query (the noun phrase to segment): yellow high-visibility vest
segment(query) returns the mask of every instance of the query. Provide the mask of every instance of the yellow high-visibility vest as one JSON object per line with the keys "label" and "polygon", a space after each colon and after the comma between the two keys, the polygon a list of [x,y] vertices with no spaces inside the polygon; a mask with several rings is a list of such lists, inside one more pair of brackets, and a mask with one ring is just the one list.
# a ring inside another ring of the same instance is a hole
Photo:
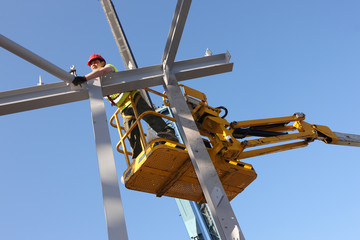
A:
{"label": "yellow high-visibility vest", "polygon": [[[112,103],[118,107],[122,106],[121,107],[121,110],[125,109],[125,108],[131,104],[131,100],[127,97],[129,96],[131,92],[126,92],[122,93],[116,93],[109,96],[107,96],[107,100],[108,100]],[[117,70],[114,65],[108,64],[104,66],[107,67],[113,67],[115,72],[117,72]],[[138,91],[135,91],[132,95],[133,98]]]}

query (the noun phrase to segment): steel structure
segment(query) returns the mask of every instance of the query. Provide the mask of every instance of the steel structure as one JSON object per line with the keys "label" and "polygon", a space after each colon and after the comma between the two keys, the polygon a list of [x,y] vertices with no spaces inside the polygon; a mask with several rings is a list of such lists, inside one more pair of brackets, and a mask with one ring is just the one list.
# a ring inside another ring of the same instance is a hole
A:
{"label": "steel structure", "polygon": [[[181,199],[175,199],[187,230],[191,239],[207,239],[209,240],[218,239],[218,233],[216,229],[213,225],[213,218],[206,210],[208,209],[205,204],[200,205],[192,201]],[[113,4],[111,0],[100,0],[102,5],[113,35],[124,63],[126,69],[133,69],[138,67],[122,26]],[[143,97],[146,99],[150,106],[152,106],[150,97],[146,91],[140,90]],[[163,114],[172,116],[168,107],[165,107],[160,110]],[[179,133],[176,124],[173,124],[173,128]],[[177,6],[176,11],[180,10]],[[175,13],[176,16],[179,13]],[[212,54],[207,54],[208,56]]]}
{"label": "steel structure", "polygon": [[169,99],[170,105],[182,136],[184,140],[209,207],[212,214],[221,239],[244,239],[241,229],[213,165],[200,136],[178,85],[179,81],[212,75],[231,71],[233,65],[229,61],[230,57],[228,53],[175,62],[176,55],[190,6],[192,0],[179,0],[175,10],[162,60],[162,64],[143,68],[133,68],[129,70],[110,74],[85,84],[81,87],[76,87],[71,84],[73,76],[60,68],[0,34],[0,46],[48,72],[64,82],[8,91],[0,93],[0,115],[4,115],[88,99],[90,102],[100,175],[109,240],[120,239],[128,239],[112,149],[106,118],[103,97],[110,94],[159,85],[163,85]]}

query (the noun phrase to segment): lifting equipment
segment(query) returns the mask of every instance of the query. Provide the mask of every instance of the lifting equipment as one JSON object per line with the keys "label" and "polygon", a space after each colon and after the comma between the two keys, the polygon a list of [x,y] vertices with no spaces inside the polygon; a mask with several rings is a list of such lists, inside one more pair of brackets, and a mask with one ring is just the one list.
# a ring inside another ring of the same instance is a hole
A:
{"label": "lifting equipment", "polygon": [[[257,175],[252,165],[241,161],[243,159],[283,151],[304,147],[315,140],[320,140],[328,144],[336,144],[354,146],[360,146],[360,138],[355,135],[335,133],[325,126],[308,124],[305,120],[305,113],[296,113],[290,116],[245,121],[229,122],[225,119],[227,112],[226,107],[219,107],[215,108],[208,105],[206,95],[185,85],[179,84],[182,88],[184,96],[209,154],[226,193],[230,201],[245,189],[251,182],[255,180]],[[123,133],[124,129],[120,124],[118,115],[120,110],[116,110],[110,121],[112,126],[117,128],[121,139],[117,145],[117,150],[125,155],[128,167],[123,175],[124,184],[129,189],[145,192],[152,193],[159,197],[166,196],[189,200],[201,203],[206,202],[186,148],[183,144],[160,138],[148,141],[140,120],[147,114],[155,114],[175,123],[174,118],[151,111],[145,112],[139,116],[135,109],[136,122],[128,132]],[[125,142],[127,136],[135,126],[139,127],[143,149],[142,153],[130,162],[129,157],[132,153],[127,150]],[[146,90],[163,98],[164,105],[168,105],[166,95],[147,88]],[[226,114],[221,115],[224,110]]]}

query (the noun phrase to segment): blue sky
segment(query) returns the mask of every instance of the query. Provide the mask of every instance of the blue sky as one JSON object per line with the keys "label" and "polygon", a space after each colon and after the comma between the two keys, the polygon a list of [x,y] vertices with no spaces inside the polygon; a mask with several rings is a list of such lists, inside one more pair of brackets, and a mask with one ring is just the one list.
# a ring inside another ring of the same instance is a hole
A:
{"label": "blue sky", "polygon": [[[230,73],[188,81],[184,83],[207,94],[210,106],[227,106],[229,111],[228,120],[233,121],[288,116],[296,112],[304,112],[309,123],[329,126],[333,131],[360,134],[359,91],[360,37],[359,2],[354,0],[343,1],[327,0],[281,1],[252,0],[212,1],[199,0],[192,3],[176,60],[183,60],[203,56],[207,47],[215,54],[229,51],[235,69]],[[1,160],[0,177],[0,239],[107,239],[106,228],[89,103],[89,100],[0,117],[1,134],[0,143]],[[359,239],[360,234],[360,175],[359,148],[330,145],[315,141],[306,148],[248,159],[258,173],[258,178],[241,194],[231,202],[246,239],[309,240]],[[1,2],[0,29],[2,34],[67,71],[71,65],[76,65],[78,74],[84,75],[90,71],[86,63],[90,54],[99,53],[120,70],[124,70],[121,58],[99,1],[72,1],[21,0]],[[115,6],[139,67],[160,64],[176,1],[131,1],[113,0]],[[174,199],[127,190],[120,185],[129,237],[131,239],[189,239]],[[61,81],[1,48],[0,53],[1,91],[23,88],[36,85],[40,74],[45,84]],[[120,177],[125,169],[124,157],[115,151],[114,155]],[[114,146],[118,139],[116,129],[110,129]],[[108,118],[116,111],[106,103]]]}

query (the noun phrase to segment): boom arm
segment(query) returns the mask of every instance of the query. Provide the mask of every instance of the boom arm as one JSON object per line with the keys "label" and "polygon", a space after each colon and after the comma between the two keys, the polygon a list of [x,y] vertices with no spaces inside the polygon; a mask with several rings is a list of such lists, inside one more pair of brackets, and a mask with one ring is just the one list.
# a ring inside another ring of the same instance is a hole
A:
{"label": "boom arm", "polygon": [[301,113],[296,113],[291,116],[244,121],[233,122],[229,123],[225,118],[219,116],[224,107],[215,108],[208,106],[205,94],[185,86],[181,85],[184,90],[184,95],[186,98],[189,106],[192,110],[192,114],[198,126],[201,135],[208,139],[203,141],[208,145],[210,155],[219,155],[227,161],[235,161],[246,158],[304,147],[315,140],[320,140],[328,144],[352,146],[360,147],[360,135],[342,133],[334,132],[325,126],[317,125],[313,125],[305,122],[305,114]]}

